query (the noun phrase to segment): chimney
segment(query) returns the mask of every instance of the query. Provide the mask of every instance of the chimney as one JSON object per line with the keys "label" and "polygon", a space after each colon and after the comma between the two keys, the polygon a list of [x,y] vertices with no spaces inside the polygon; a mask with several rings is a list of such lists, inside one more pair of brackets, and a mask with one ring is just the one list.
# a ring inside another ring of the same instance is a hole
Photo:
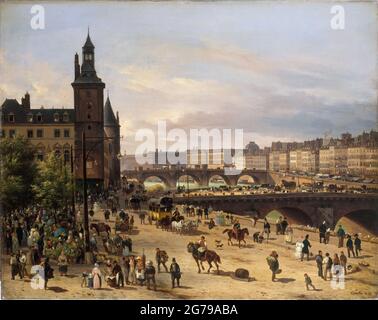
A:
{"label": "chimney", "polygon": [[25,95],[22,99],[21,97],[21,102],[22,106],[29,110],[30,110],[30,95],[27,91]]}
{"label": "chimney", "polygon": [[116,115],[118,125],[119,123],[119,114],[117,110]]}
{"label": "chimney", "polygon": [[74,70],[75,68],[75,81],[80,75],[80,71],[79,58],[77,52],[75,55]]}

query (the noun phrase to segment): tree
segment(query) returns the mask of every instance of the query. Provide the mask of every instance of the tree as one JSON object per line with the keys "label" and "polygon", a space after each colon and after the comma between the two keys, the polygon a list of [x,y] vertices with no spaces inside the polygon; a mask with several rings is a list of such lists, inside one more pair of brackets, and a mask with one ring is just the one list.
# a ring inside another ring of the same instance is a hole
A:
{"label": "tree", "polygon": [[39,174],[33,187],[38,203],[46,209],[54,210],[54,211],[67,209],[68,200],[71,196],[72,187],[71,180],[71,173],[67,165],[64,165],[62,158],[57,156],[53,152],[48,155],[46,160],[38,164],[39,170]]}
{"label": "tree", "polygon": [[7,138],[1,139],[0,144],[1,166],[0,195],[0,201],[6,212],[14,209],[27,207],[33,200],[34,196],[32,185],[37,174],[37,167],[35,162],[33,149],[27,139],[21,136],[18,136],[14,138]]}

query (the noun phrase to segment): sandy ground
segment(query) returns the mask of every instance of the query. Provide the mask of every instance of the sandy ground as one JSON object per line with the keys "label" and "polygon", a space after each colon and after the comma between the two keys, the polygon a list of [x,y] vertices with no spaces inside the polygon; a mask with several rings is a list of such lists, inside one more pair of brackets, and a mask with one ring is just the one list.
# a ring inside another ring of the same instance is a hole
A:
{"label": "sandy ground", "polygon": [[[164,272],[157,275],[157,282],[158,290],[155,292],[139,286],[129,286],[119,289],[105,287],[100,290],[92,290],[80,287],[81,281],[81,272],[90,271],[92,267],[87,265],[77,265],[69,267],[69,274],[66,278],[58,275],[58,267],[53,265],[55,271],[55,277],[49,281],[49,291],[31,289],[30,280],[10,280],[9,256],[3,256],[2,293],[2,299],[376,299],[378,295],[378,268],[377,249],[378,245],[369,243],[363,243],[363,257],[358,259],[349,259],[349,263],[356,264],[362,261],[368,262],[370,267],[363,267],[360,271],[346,276],[345,289],[333,289],[329,281],[324,281],[317,276],[317,268],[314,260],[302,262],[294,257],[294,247],[284,243],[283,236],[272,234],[273,240],[259,244],[253,243],[251,235],[262,227],[259,223],[255,229],[248,221],[242,220],[242,227],[248,227],[250,234],[246,246],[239,249],[238,246],[228,246],[226,236],[221,232],[226,228],[219,226],[209,231],[206,225],[200,225],[197,235],[181,235],[156,229],[155,225],[140,225],[137,215],[135,218],[136,231],[132,234],[134,254],[140,255],[144,249],[147,259],[154,260],[154,254],[156,246],[167,251],[170,258],[175,257],[182,270],[181,288],[170,289],[170,275]],[[199,239],[201,234],[206,236],[209,248],[216,251],[221,257],[220,275],[213,272],[207,273],[197,273],[197,267],[191,255],[186,248],[187,242]],[[278,251],[281,273],[278,277],[278,281],[273,284],[266,260],[267,255],[273,250]],[[335,246],[336,239],[332,238],[330,244],[326,245],[318,243],[318,234],[312,233],[309,238],[312,243],[311,252],[315,254],[320,249],[331,254],[340,253],[340,249]],[[249,282],[234,279],[229,275],[239,267],[248,269],[253,280]],[[303,274],[308,272],[317,291],[306,291]],[[303,238],[304,233],[298,230],[294,230],[294,240]],[[215,239],[222,240],[223,248],[215,247]],[[96,214],[95,219],[101,219],[103,214]]]}

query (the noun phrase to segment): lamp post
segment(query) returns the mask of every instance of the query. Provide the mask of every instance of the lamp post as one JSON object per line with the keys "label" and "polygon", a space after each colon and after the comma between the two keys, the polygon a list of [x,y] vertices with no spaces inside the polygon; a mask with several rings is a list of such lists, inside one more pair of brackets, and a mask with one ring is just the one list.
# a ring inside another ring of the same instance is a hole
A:
{"label": "lamp post", "polygon": [[[91,149],[87,153],[86,144],[86,139],[85,130],[83,130],[82,135],[82,143],[81,147],[82,157],[82,163],[83,191],[83,195],[84,217],[84,233],[85,255],[85,259],[86,263],[91,264],[93,261],[93,257],[92,253],[90,249],[89,224],[88,202],[87,179],[87,161],[90,154],[100,142],[102,142],[105,140],[111,140],[116,137],[90,137],[101,140],[93,145]],[[73,170],[73,160],[72,158],[71,167],[72,172]],[[73,197],[73,206],[74,204],[74,195]],[[71,150],[71,156],[72,154],[72,148]],[[121,138],[122,140],[122,135]]]}
{"label": "lamp post", "polygon": [[74,168],[73,151],[73,146],[71,145],[70,155],[71,173],[71,185],[72,191],[71,189],[71,193],[72,211],[74,215],[75,213],[75,190],[74,185],[75,187],[74,180]]}
{"label": "lamp post", "polygon": [[90,250],[90,244],[89,246],[90,241],[89,236],[89,218],[88,214],[87,183],[87,166],[86,147],[86,143],[85,130],[83,130],[82,135],[82,164],[83,186],[83,194],[84,216],[84,226],[85,248],[85,257],[86,263],[92,263],[93,261],[92,254]]}

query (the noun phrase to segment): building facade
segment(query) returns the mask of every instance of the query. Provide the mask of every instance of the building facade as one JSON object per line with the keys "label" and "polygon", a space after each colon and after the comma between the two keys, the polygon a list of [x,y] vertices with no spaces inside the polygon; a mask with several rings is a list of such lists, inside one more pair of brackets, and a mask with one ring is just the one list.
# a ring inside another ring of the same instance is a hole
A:
{"label": "building facade", "polygon": [[347,149],[348,157],[348,172],[354,175],[370,177],[378,177],[378,148],[368,147],[353,147]]}
{"label": "building facade", "polygon": [[348,152],[346,147],[340,146],[341,147],[335,146],[329,146],[331,147],[322,148],[319,152],[319,172],[321,173],[335,175],[343,175],[348,173]]}

